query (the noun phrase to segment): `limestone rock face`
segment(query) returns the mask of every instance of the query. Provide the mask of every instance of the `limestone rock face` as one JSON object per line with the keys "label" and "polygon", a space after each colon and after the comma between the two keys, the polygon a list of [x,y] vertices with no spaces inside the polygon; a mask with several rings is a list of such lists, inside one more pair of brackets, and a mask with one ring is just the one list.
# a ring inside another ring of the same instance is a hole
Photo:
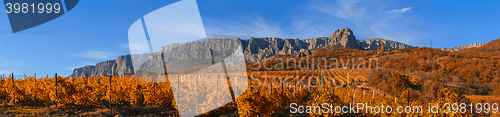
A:
{"label": "limestone rock face", "polygon": [[476,47],[480,47],[488,43],[474,43],[472,44],[459,46],[452,48],[441,48],[442,50],[449,51],[453,52],[460,51],[470,48]]}
{"label": "limestone rock face", "polygon": [[298,57],[304,57],[311,54],[312,52],[306,49],[301,49],[298,55]]}
{"label": "limestone rock face", "polygon": [[353,33],[349,28],[344,28],[346,29],[341,29],[337,30],[334,32],[332,34],[329,41],[332,41],[333,43],[337,43],[344,47],[360,47],[359,42],[356,38]]}
{"label": "limestone rock face", "polygon": [[360,43],[360,47],[361,49],[370,50],[378,50],[385,42],[385,51],[388,51],[394,49],[403,49],[412,48],[412,46],[399,42],[385,39],[377,38],[371,38],[373,39],[361,40]]}
{"label": "limestone rock face", "polygon": [[113,60],[104,61],[96,64],[97,65],[89,65],[79,68],[74,69],[73,73],[72,75],[76,77],[87,76],[96,76],[111,75],[114,73],[116,73],[120,75],[124,75],[133,73],[132,61],[130,55],[126,55],[124,56],[120,56]]}
{"label": "limestone rock face", "polygon": [[[314,53],[317,51],[310,51],[310,49],[336,45],[340,45],[344,47],[350,47],[371,50],[377,50],[384,42],[387,50],[394,48],[398,49],[411,48],[411,46],[406,44],[390,40],[380,39],[357,40],[351,29],[346,28],[334,31],[330,37],[321,37],[301,40],[297,39],[282,39],[274,37],[258,38],[253,37],[245,40],[239,39],[233,39],[239,41],[223,41],[215,39],[196,41],[184,43],[175,43],[163,46],[161,51],[165,53],[164,60],[167,64],[172,61],[189,58],[192,59],[197,59],[201,61],[205,60],[211,56],[208,47],[212,45],[225,45],[213,48],[213,50],[219,52],[220,56],[226,56],[231,51],[232,46],[241,46],[242,48],[244,58],[246,62],[255,61],[260,61],[265,60],[273,56],[278,55],[294,54],[299,53],[299,56],[306,56]],[[93,66],[86,66],[74,69],[73,75],[77,77],[81,76],[90,75],[98,76],[103,75],[109,75],[116,73],[120,75],[133,74],[134,70],[133,63],[138,63],[147,62],[137,69],[146,68],[153,66],[158,66],[162,63],[160,59],[149,59],[152,58],[161,58],[160,52],[156,52],[151,54],[147,53],[119,56],[114,60],[110,60],[98,63]]]}
{"label": "limestone rock face", "polygon": [[80,68],[76,68],[73,70],[73,74],[72,75],[74,76],[79,76],[77,77],[84,76],[89,76],[93,74],[93,69],[94,71],[95,67],[94,65],[88,65]]}

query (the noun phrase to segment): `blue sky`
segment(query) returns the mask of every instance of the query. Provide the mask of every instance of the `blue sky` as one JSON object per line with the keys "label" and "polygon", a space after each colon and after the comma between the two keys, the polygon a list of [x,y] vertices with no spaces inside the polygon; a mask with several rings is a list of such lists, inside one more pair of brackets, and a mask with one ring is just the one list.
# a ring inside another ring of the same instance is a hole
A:
{"label": "blue sky", "polygon": [[[383,38],[403,42],[415,46],[429,46],[429,42],[432,37],[434,47],[451,47],[473,43],[481,43],[500,38],[500,15],[496,15],[500,10],[499,1],[480,1],[458,0],[449,1],[417,0],[309,0],[305,1],[295,0],[280,1],[258,0],[198,0],[198,5],[205,30],[208,35],[230,35],[246,39],[253,37],[272,37],[305,39],[316,37],[328,37],[334,30],[347,27],[353,30],[355,35],[358,39]],[[12,33],[8,18],[6,13],[0,13],[0,73],[29,74],[33,72],[40,74],[49,74],[58,73],[66,76],[72,73],[73,68],[96,64],[102,61],[115,59],[117,56],[129,54],[127,31],[134,21],[154,10],[175,2],[174,0],[132,0],[81,0],[74,9],[62,16],[42,25],[17,33]],[[6,8],[1,6],[0,11]]]}

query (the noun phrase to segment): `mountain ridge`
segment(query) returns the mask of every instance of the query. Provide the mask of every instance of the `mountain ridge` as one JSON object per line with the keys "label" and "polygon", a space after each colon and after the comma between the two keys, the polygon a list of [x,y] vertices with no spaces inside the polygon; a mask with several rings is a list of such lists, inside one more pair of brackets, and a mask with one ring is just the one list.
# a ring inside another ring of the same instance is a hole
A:
{"label": "mountain ridge", "polygon": [[474,47],[478,48],[476,47],[481,47],[487,44],[488,43],[473,43],[471,44],[458,46],[451,48],[441,48],[441,50],[449,51],[454,52],[460,51],[470,48],[474,48]]}
{"label": "mountain ridge", "polygon": [[[351,47],[369,50],[376,50],[385,43],[386,50],[411,48],[413,46],[399,42],[385,39],[375,38],[364,40],[358,40],[354,35],[353,31],[348,28],[335,30],[330,37],[320,37],[301,40],[299,39],[283,39],[275,37],[256,38],[252,36],[250,39],[246,39],[235,38],[240,40],[243,51],[245,61],[252,61],[254,60],[261,61],[276,55],[282,55],[300,53],[312,54],[308,49],[318,48],[335,45],[339,45],[343,47]],[[152,55],[148,53],[143,54],[123,55],[114,60],[110,60],[97,63],[95,66],[90,65],[74,69],[72,76],[76,77],[94,75],[94,76],[109,75],[113,73],[116,73],[120,75],[133,74],[134,70],[133,69],[132,61],[143,61]],[[184,53],[181,55],[172,54],[165,58],[165,62],[177,59],[183,59],[187,57],[202,58],[210,55],[206,53],[200,52],[200,48],[210,45],[207,39],[206,40],[191,42],[183,43],[176,43],[165,45],[161,50],[166,53]],[[231,45],[231,43],[223,42],[217,42],[215,43],[227,44]],[[223,48],[219,48],[220,51],[228,51]],[[157,52],[151,56],[160,56]],[[155,66],[159,64],[151,64]],[[133,58],[137,60],[132,60]]]}

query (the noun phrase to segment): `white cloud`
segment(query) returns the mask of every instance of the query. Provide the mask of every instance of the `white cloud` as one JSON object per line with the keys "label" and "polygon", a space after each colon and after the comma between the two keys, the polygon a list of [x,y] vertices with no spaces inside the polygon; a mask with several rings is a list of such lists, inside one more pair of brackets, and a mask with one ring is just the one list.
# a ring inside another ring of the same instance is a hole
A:
{"label": "white cloud", "polygon": [[26,66],[27,64],[20,60],[14,61],[7,60],[0,58],[0,73],[17,73],[17,68],[22,66]]}
{"label": "white cloud", "polygon": [[406,7],[408,8],[396,9],[392,10],[388,12],[387,13],[391,15],[394,15],[389,17],[391,18],[402,17],[404,13],[405,14],[407,12],[408,12],[413,8],[411,7]]}
{"label": "white cloud", "polygon": [[[417,40],[421,38],[420,32],[417,31],[412,28],[412,22],[417,21],[414,19],[401,17],[404,15],[402,14],[407,14],[411,11],[413,7],[408,7],[400,9],[392,9],[393,4],[389,1],[384,2],[378,1],[363,1],[337,0],[336,2],[324,1],[317,1],[311,2],[310,7],[314,10],[318,11],[321,13],[327,14],[349,23],[337,24],[338,25],[346,25],[351,27],[348,27],[352,29],[357,37],[378,38],[383,38],[387,39],[401,42],[406,43],[412,45],[416,45]],[[394,19],[399,16],[401,18]]]}
{"label": "white cloud", "polygon": [[[325,36],[329,36],[334,30],[347,27],[352,29],[358,39],[379,38],[383,38],[401,42],[416,46],[419,39],[421,39],[421,33],[413,28],[414,22],[418,21],[418,19],[409,14],[414,7],[407,7],[398,9],[394,9],[393,5],[391,1],[387,1],[343,0],[329,1],[317,0],[313,0],[308,3],[302,5],[297,8],[299,12],[291,12],[278,19],[267,18],[257,14],[248,15],[238,18],[242,20],[230,21],[219,21],[212,19],[204,19],[205,27],[210,35],[229,35],[246,38],[247,37],[269,37],[292,38],[301,38],[301,39]],[[410,17],[400,17],[404,14]],[[237,14],[241,16],[246,14]]]}
{"label": "white cloud", "polygon": [[11,61],[3,59],[0,58],[0,68],[3,67],[7,67],[18,66],[22,66],[27,64],[25,63],[24,62],[20,60],[16,61]]}
{"label": "white cloud", "polygon": [[101,60],[105,60],[112,59],[117,57],[115,53],[106,51],[92,50],[88,50],[82,53],[77,54],[71,53],[64,53],[67,55],[78,57],[88,58],[92,59]]}
{"label": "white cloud", "polygon": [[206,32],[210,35],[229,35],[233,36],[246,38],[251,37],[283,37],[288,35],[278,24],[274,23],[272,23],[261,16],[257,14],[253,14],[255,15],[245,17],[240,20],[235,21],[227,22],[218,21],[213,19],[204,19],[205,22],[208,22],[209,26],[205,26],[209,32]]}
{"label": "white cloud", "polygon": [[411,7],[406,7],[408,8],[397,9],[389,11],[391,13],[398,13],[402,14],[407,12],[411,10],[413,8]]}
{"label": "white cloud", "polygon": [[130,49],[129,46],[130,46],[129,43],[120,43],[117,45],[118,49],[129,50]]}
{"label": "white cloud", "polygon": [[212,19],[204,19],[205,24],[205,28],[207,28],[207,33],[210,35],[228,35],[242,38],[246,39],[252,37],[267,37],[290,38],[302,38],[300,39],[312,38],[322,36],[330,36],[324,34],[326,29],[328,34],[332,32],[336,28],[326,26],[320,23],[322,22],[317,22],[315,18],[307,18],[295,16],[291,16],[283,19],[287,20],[277,20],[269,18],[263,17],[259,14],[251,14],[253,15],[248,15],[238,18],[242,20],[236,20],[228,22],[226,21],[220,21]]}
{"label": "white cloud", "polygon": [[[16,73],[18,72],[16,70],[8,69],[0,69],[0,73],[3,74]],[[7,76],[6,74],[5,78]]]}
{"label": "white cloud", "polygon": [[364,7],[359,7],[360,4],[361,6],[360,0],[338,0],[334,3],[326,2],[319,1],[321,2],[315,1],[311,6],[313,9],[330,15],[345,19],[356,20],[363,20],[365,16],[365,11],[366,11]]}

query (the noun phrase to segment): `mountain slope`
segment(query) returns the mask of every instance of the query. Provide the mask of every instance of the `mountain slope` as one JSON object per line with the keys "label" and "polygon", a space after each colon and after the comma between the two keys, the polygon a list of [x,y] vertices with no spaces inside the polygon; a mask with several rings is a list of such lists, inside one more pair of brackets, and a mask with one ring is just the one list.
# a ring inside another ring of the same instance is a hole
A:
{"label": "mountain slope", "polygon": [[460,51],[459,53],[463,54],[469,57],[479,58],[490,59],[500,59],[500,38],[484,44],[483,46],[479,47],[471,48]]}

